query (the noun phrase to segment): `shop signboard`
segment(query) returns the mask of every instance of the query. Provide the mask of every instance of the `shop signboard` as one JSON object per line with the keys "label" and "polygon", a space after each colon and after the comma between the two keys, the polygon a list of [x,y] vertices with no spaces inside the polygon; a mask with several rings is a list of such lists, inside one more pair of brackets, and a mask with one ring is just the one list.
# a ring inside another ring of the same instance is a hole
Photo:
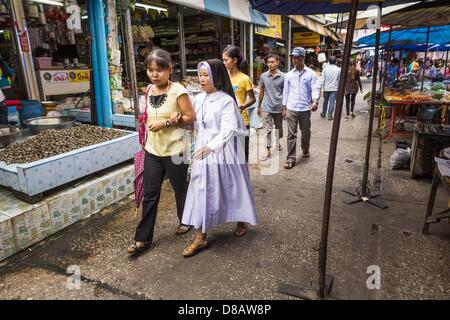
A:
{"label": "shop signboard", "polygon": [[25,53],[29,53],[30,51],[29,43],[28,38],[28,34],[25,30],[24,32],[20,34],[19,39],[20,37],[20,42],[22,50]]}
{"label": "shop signboard", "polygon": [[89,71],[85,70],[87,71],[77,71],[69,73],[70,81],[71,82],[89,82],[90,80],[90,75]]}
{"label": "shop signboard", "polygon": [[266,27],[256,26],[255,34],[256,32],[256,34],[264,36],[279,39],[283,38],[282,37],[282,30],[281,15],[266,15],[269,23],[272,27]]}
{"label": "shop signboard", "polygon": [[310,31],[312,32],[294,32],[293,37],[294,46],[311,47],[315,46],[314,47],[319,45],[320,41],[320,36],[318,33],[314,32]]}
{"label": "shop signboard", "polygon": [[75,71],[71,71],[67,72],[63,71],[46,71],[43,75],[43,77],[47,83],[59,84],[68,83],[85,82],[89,82],[90,80],[90,74],[88,70],[77,70]]}
{"label": "shop signboard", "polygon": [[38,70],[38,83],[41,94],[45,101],[47,96],[81,93],[87,92],[90,88],[90,69],[70,69],[68,70],[60,69],[54,70]]}

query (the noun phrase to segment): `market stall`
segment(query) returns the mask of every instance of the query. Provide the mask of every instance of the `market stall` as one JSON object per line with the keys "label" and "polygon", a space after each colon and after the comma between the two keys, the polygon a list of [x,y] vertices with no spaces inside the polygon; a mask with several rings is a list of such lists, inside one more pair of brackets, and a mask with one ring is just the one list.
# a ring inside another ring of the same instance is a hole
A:
{"label": "market stall", "polygon": [[[412,178],[432,175],[435,155],[439,154],[441,150],[449,145],[448,122],[448,108],[449,98],[447,90],[446,67],[440,79],[434,75],[425,80],[426,68],[420,67],[416,75],[407,74],[406,83],[400,85],[401,89],[389,92],[383,96],[389,102],[392,109],[390,128],[388,138],[398,134],[395,130],[397,124],[396,119],[397,115],[406,119],[405,115],[408,110],[414,110],[412,122],[417,121],[412,131],[413,139],[412,144],[410,169]],[[419,4],[382,16],[382,22],[392,25],[400,25],[402,29],[390,29],[389,36],[389,47],[393,47],[395,41],[408,42],[413,45],[422,46],[419,51],[425,51],[423,55],[424,60],[428,59],[430,50],[437,49],[446,50],[446,45],[450,40],[450,30],[448,14],[448,2],[440,0],[427,1],[426,6]],[[427,67],[429,73],[435,73],[435,68],[432,64]],[[441,62],[444,55],[440,54]],[[415,80],[421,80],[419,85]],[[409,122],[401,121],[405,124]]]}
{"label": "market stall", "polygon": [[[435,121],[443,124],[447,124],[448,118],[448,104],[450,101],[450,92],[446,92],[446,86],[442,83],[434,83],[430,88],[430,90],[420,91],[420,87],[405,89],[386,89],[383,97],[391,110],[391,114],[387,134],[384,140],[385,142],[389,141],[394,137],[398,135],[411,135],[415,127],[418,128],[424,123]],[[399,125],[403,126],[402,130],[398,130]],[[414,109],[415,114],[411,114]]]}
{"label": "market stall", "polygon": [[91,75],[90,66],[89,43],[88,39],[89,35],[85,1],[78,1],[78,5],[69,5],[65,6],[62,2],[56,1],[51,4],[34,1],[23,1],[28,31],[29,40],[31,45],[30,50],[33,54],[37,80],[41,101],[55,100],[59,103],[58,110],[74,108],[77,104],[82,107],[90,108],[89,98],[78,101],[90,91],[90,81]]}
{"label": "market stall", "polygon": [[[282,284],[278,290],[287,294],[308,299],[325,298],[330,292],[333,281],[333,277],[326,274],[327,247],[330,216],[335,163],[343,101],[343,89],[338,94],[336,102],[336,108],[332,131],[332,139],[330,143],[330,147],[325,191],[321,238],[319,249],[319,270],[316,291],[310,291],[295,286]],[[366,9],[369,5],[377,4],[380,8],[391,5],[393,1],[387,1],[375,3],[361,3],[357,0],[337,2],[331,2],[326,1],[319,3],[315,1],[270,2],[262,0],[250,0],[252,7],[266,13],[276,13],[303,14],[349,12],[349,27],[346,36],[343,55],[343,62],[341,74],[347,74],[351,48],[352,46],[357,11]],[[339,83],[340,88],[345,86],[345,77],[341,77]],[[379,44],[380,34],[378,25],[376,36],[377,47]],[[373,108],[370,117],[373,123]],[[373,107],[375,98],[373,94],[372,103]],[[366,149],[370,150],[369,142]],[[403,1],[395,1],[396,4]],[[370,139],[371,132],[368,133]],[[371,122],[369,128],[371,130]]]}

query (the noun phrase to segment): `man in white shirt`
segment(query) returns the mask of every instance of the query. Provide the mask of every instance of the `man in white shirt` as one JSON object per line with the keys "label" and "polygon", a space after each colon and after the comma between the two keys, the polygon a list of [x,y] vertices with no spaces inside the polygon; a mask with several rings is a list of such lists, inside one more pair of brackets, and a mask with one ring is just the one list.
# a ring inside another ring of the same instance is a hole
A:
{"label": "man in white shirt", "polygon": [[[321,116],[323,119],[327,116],[329,120],[333,120],[333,115],[338,88],[341,69],[336,65],[336,57],[332,55],[329,59],[329,64],[323,71],[320,79],[320,83],[319,87],[323,90],[323,98],[324,98],[322,111]],[[329,102],[329,108],[327,107]],[[326,113],[328,108],[328,114]]]}
{"label": "man in white shirt", "polygon": [[283,117],[288,121],[288,134],[287,141],[288,155],[284,168],[290,169],[296,164],[296,154],[297,128],[300,127],[301,133],[301,145],[304,157],[309,157],[310,138],[311,134],[311,111],[316,111],[318,107],[319,94],[317,77],[315,71],[305,66],[305,62],[306,50],[301,47],[295,47],[290,55],[294,68],[285,75],[283,91]]}

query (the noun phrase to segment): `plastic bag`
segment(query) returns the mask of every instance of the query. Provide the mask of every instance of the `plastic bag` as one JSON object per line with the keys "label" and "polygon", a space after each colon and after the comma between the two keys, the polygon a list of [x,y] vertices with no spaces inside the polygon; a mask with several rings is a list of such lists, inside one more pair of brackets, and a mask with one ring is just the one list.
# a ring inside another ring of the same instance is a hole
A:
{"label": "plastic bag", "polygon": [[389,162],[391,169],[401,169],[401,168],[409,166],[411,157],[411,150],[412,149],[409,148],[405,149],[396,149],[391,156]]}

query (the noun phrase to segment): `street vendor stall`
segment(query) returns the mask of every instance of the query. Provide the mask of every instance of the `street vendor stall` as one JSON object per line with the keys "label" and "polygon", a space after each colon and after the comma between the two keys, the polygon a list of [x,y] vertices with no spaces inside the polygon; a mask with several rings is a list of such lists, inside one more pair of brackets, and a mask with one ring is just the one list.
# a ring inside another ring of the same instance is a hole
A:
{"label": "street vendor stall", "polygon": [[[324,202],[322,226],[321,239],[319,247],[319,267],[317,287],[317,292],[310,292],[302,288],[281,284],[278,291],[294,296],[313,299],[316,298],[324,298],[330,292],[332,283],[332,277],[326,275],[326,267],[328,236],[335,163],[344,94],[344,90],[340,90],[336,100],[336,108],[332,131],[332,136],[330,144]],[[249,0],[253,7],[265,13],[292,14],[336,13],[339,12],[350,12],[349,19],[349,27],[347,31],[343,56],[343,62],[341,70],[341,75],[346,75],[347,74],[355,26],[356,15],[358,9],[363,10],[372,5],[377,4],[380,9],[393,3],[397,4],[403,2],[405,3],[413,1],[388,1],[368,3],[364,2],[360,4],[358,0],[346,1],[339,2],[329,1],[318,2],[316,1],[281,1]],[[345,77],[341,76],[339,83],[340,88],[345,86]],[[373,119],[373,106],[370,115],[371,121],[368,129],[371,130]],[[380,33],[378,24],[377,29],[377,46],[379,45]],[[372,107],[376,98],[373,94]],[[366,148],[370,151],[370,142]],[[369,139],[372,133],[369,130]]]}
{"label": "street vendor stall", "polygon": [[[436,83],[433,88],[436,88],[431,91],[410,90],[394,89],[390,88],[385,90],[384,99],[387,103],[389,108],[391,108],[391,114],[387,134],[384,140],[386,142],[391,140],[394,136],[401,135],[407,135],[412,134],[414,126],[418,128],[424,123],[428,123],[434,120],[443,124],[447,124],[448,118],[448,104],[450,101],[450,92],[445,91],[445,86],[441,83]],[[416,109],[416,115],[408,114],[412,109]],[[397,130],[399,124],[403,124],[403,130]]]}
{"label": "street vendor stall", "polygon": [[102,128],[88,125],[84,125],[71,128],[58,130],[46,130],[33,137],[28,129],[22,131],[18,140],[0,151],[0,186],[6,187],[22,200],[33,203],[42,199],[44,192],[128,160],[133,159],[134,154],[140,149],[137,133],[133,132]]}

